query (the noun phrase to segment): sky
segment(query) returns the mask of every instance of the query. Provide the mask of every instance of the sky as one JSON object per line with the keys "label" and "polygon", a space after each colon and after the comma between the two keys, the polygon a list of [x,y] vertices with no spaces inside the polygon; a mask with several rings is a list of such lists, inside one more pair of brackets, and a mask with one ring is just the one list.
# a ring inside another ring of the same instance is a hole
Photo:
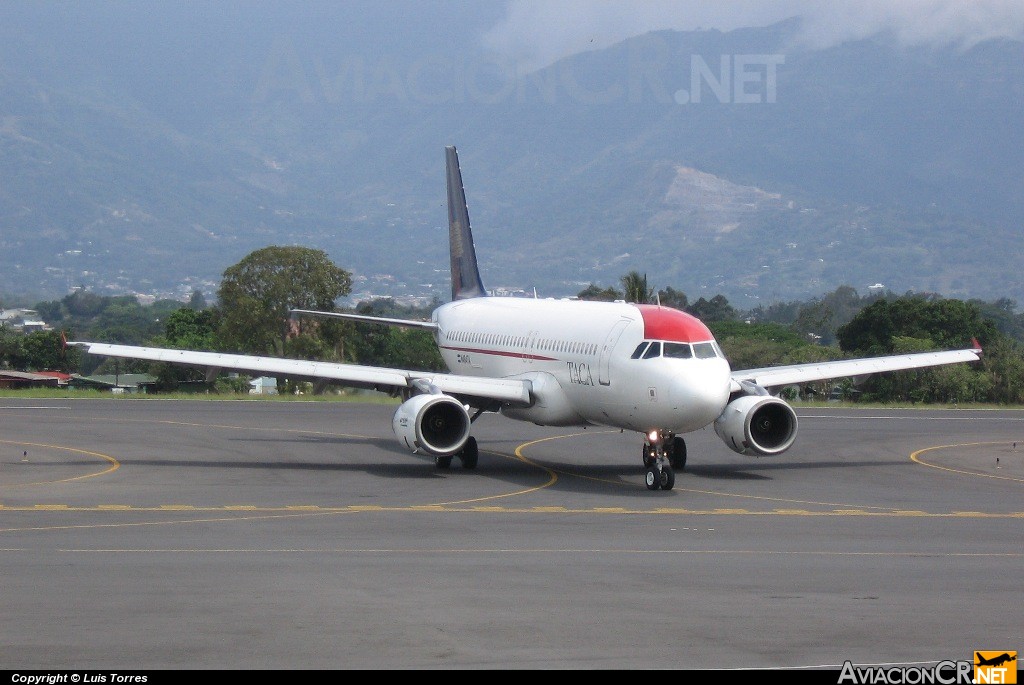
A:
{"label": "sky", "polygon": [[655,30],[733,29],[765,26],[799,16],[803,20],[797,43],[784,49],[821,48],[887,31],[905,44],[969,47],[988,38],[1007,37],[1024,41],[1024,0],[305,0],[300,4],[277,0],[98,0],[86,3],[61,0],[17,3],[0,1],[0,84],[8,73],[42,83],[124,92],[180,127],[210,120],[209,106],[238,111],[274,97],[327,106],[337,112],[341,103],[374,100],[362,91],[401,92],[411,101],[464,97],[490,76],[524,75],[575,53],[606,48],[616,43]]}
{"label": "sky", "polygon": [[159,61],[172,64],[197,60],[191,67],[194,74],[218,68],[218,51],[248,54],[256,61],[265,60],[271,45],[285,37],[324,56],[357,55],[369,60],[480,55],[501,64],[516,64],[520,73],[543,67],[565,56],[610,45],[653,30],[731,29],[768,25],[797,16],[804,20],[800,43],[819,48],[888,31],[907,45],[938,44],[968,47],[988,38],[1006,37],[1024,40],[1024,0],[415,0],[307,0],[302,3],[261,0],[105,0],[86,3],[46,0],[32,3],[0,3],[0,67],[36,52],[22,49],[40,41],[53,55],[71,55],[70,65],[97,54],[114,56],[114,69],[142,70]]}
{"label": "sky", "polygon": [[505,59],[538,68],[567,55],[586,50],[603,48],[632,36],[663,29],[691,30],[716,28],[723,31],[752,26],[764,26],[796,16],[804,19],[801,41],[809,47],[820,48],[889,31],[905,44],[916,45],[937,44],[969,47],[980,41],[997,37],[1024,39],[1024,0],[781,0],[769,3],[763,0],[722,0],[713,2],[689,0],[509,0],[500,19],[481,33],[480,44]]}

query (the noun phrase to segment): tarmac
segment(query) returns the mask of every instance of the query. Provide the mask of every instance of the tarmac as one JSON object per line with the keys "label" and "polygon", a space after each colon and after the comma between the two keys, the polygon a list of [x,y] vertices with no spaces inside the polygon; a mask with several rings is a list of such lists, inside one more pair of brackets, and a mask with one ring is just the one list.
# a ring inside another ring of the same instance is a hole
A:
{"label": "tarmac", "polygon": [[118,399],[0,399],[0,669],[160,669],[839,669],[844,663],[920,665],[973,658],[973,651],[1024,649],[1020,603],[1024,561],[1024,411],[800,408],[797,444],[781,456],[757,459],[734,454],[708,428],[687,435],[688,463],[671,491],[648,491],[643,483],[640,435],[599,428],[543,428],[485,413],[473,426],[481,451],[477,469],[439,471],[430,457],[405,451],[390,431],[394,406],[356,403]]}

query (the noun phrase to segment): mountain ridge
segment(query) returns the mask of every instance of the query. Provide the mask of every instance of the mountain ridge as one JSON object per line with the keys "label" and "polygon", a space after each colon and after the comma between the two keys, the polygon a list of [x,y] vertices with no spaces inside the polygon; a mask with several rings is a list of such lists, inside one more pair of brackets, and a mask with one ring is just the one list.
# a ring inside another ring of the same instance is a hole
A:
{"label": "mountain ridge", "polygon": [[[411,65],[428,63],[422,54],[356,58],[312,42],[280,47],[217,49],[218,67],[189,89],[185,74],[160,61],[166,92],[144,79],[119,81],[101,54],[62,72],[60,52],[23,39],[0,54],[0,292],[53,297],[80,285],[103,292],[212,293],[224,269],[254,249],[271,244],[298,244],[325,249],[336,263],[366,279],[367,290],[389,295],[447,296],[442,150],[449,143],[459,147],[485,284],[567,296],[591,282],[609,284],[631,268],[696,297],[721,293],[744,305],[814,296],[843,285],[937,292],[947,296],[1024,299],[1015,256],[1024,252],[1023,116],[1015,103],[1024,100],[1024,44],[1000,38],[965,50],[902,48],[884,37],[815,50],[793,48],[793,21],[736,31],[652,32],[514,78],[466,58],[435,61],[453,67],[413,79]],[[260,93],[267,64],[299,64],[299,86]],[[452,86],[460,68],[478,79],[475,85]],[[359,75],[365,80],[363,102],[351,96]],[[30,67],[32,54],[49,54],[44,67]],[[291,57],[273,62],[274,50],[294,50]],[[698,192],[701,182],[718,188],[717,195]],[[184,63],[203,64],[201,52]]]}

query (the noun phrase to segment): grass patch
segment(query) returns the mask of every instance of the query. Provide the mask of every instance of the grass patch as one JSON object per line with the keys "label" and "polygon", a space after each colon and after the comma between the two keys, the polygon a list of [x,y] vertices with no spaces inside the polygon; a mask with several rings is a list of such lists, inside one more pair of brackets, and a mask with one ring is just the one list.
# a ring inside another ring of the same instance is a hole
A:
{"label": "grass patch", "polygon": [[937,403],[933,404],[904,402],[896,402],[890,403],[872,402],[802,401],[788,403],[795,408],[882,409],[932,409],[987,410],[1014,410],[1024,408],[1019,405],[1004,405],[992,403]]}

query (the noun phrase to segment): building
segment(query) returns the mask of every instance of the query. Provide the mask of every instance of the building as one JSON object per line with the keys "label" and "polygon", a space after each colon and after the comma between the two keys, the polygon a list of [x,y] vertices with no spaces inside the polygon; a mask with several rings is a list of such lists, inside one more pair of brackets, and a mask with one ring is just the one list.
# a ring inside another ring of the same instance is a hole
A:
{"label": "building", "polygon": [[249,381],[250,388],[249,393],[255,395],[274,395],[278,394],[277,379],[272,377],[260,377]]}
{"label": "building", "polygon": [[126,373],[124,374],[81,376],[76,374],[72,376],[69,382],[69,387],[73,389],[83,388],[87,389],[106,390],[114,394],[134,393],[149,394],[157,382],[157,378],[149,374],[138,374]]}
{"label": "building", "polygon": [[0,326],[7,326],[13,330],[28,333],[39,331],[51,330],[50,326],[40,319],[37,311],[29,309],[18,308],[14,309],[0,309]]}
{"label": "building", "polygon": [[43,373],[24,372],[4,370],[0,370],[0,388],[7,389],[50,388],[56,388],[60,387],[60,381],[57,376]]}

